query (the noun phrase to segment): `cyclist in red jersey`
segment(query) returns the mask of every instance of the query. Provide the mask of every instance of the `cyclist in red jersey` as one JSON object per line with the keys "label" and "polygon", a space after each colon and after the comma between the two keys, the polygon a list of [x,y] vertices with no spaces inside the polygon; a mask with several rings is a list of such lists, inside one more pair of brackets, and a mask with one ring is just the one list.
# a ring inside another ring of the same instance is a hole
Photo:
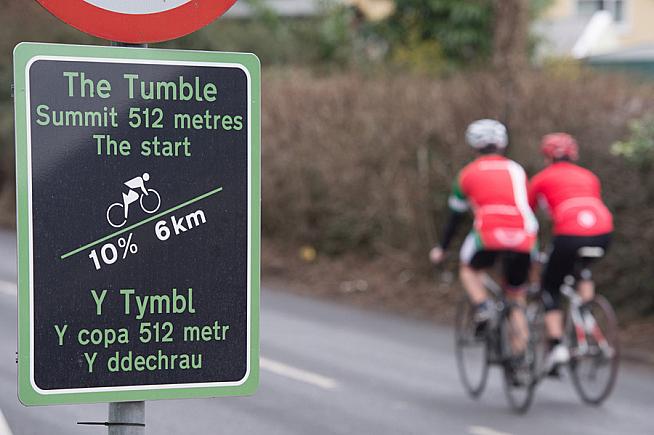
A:
{"label": "cyclist in red jersey", "polygon": [[560,306],[560,288],[566,276],[577,273],[578,285],[577,290],[584,301],[590,301],[594,296],[594,287],[588,261],[582,264],[582,270],[575,271],[575,264],[579,257],[578,253],[581,248],[598,248],[603,254],[608,247],[613,229],[612,215],[602,200],[600,181],[596,175],[574,163],[578,158],[578,145],[572,136],[564,133],[555,133],[544,136],[541,145],[541,150],[548,166],[532,178],[529,187],[530,205],[534,208],[539,204],[548,211],[553,221],[553,236],[548,261],[544,268],[542,282],[546,311],[545,322],[549,341],[550,351],[546,361],[546,369],[555,376],[559,365],[567,362],[570,357],[568,349],[561,342],[563,335],[563,316]]}
{"label": "cyclist in red jersey", "polygon": [[[506,128],[497,121],[485,119],[474,122],[467,128],[466,137],[467,143],[481,155],[461,170],[455,181],[449,201],[450,215],[444,230],[440,245],[433,248],[430,253],[430,259],[435,264],[442,262],[446,251],[465,212],[471,207],[474,214],[473,228],[463,243],[460,254],[460,278],[471,301],[476,307],[475,319],[482,327],[492,314],[487,292],[483,284],[483,275],[485,270],[492,267],[498,257],[502,259],[505,291],[508,298],[524,305],[525,289],[531,263],[531,255],[536,245],[538,226],[536,219],[528,203],[526,174],[521,165],[503,156],[508,140]],[[515,344],[514,351],[524,349],[528,332],[524,315],[520,312],[514,320],[523,340]]]}

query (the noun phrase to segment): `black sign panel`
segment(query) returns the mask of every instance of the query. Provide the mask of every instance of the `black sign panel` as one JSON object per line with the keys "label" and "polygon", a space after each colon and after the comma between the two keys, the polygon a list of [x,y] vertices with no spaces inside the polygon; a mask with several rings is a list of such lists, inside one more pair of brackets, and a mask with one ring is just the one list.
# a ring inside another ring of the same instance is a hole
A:
{"label": "black sign panel", "polygon": [[26,230],[28,258],[21,256],[20,285],[20,329],[29,329],[29,344],[20,339],[21,399],[27,403],[58,403],[250,393],[256,383],[258,306],[258,181],[258,97],[258,63],[252,55],[57,46],[53,57],[49,46],[26,45],[17,50],[16,79],[24,78],[25,106],[17,105],[17,113],[25,116],[25,143],[18,139],[19,188],[20,239]]}

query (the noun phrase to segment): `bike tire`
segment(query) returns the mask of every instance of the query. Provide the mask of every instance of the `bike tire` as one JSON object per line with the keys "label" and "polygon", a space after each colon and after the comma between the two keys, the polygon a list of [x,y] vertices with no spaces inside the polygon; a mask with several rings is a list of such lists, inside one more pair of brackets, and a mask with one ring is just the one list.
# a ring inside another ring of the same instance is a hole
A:
{"label": "bike tire", "polygon": [[[536,335],[533,329],[534,325],[529,321],[529,317],[526,309],[520,305],[514,304],[510,304],[503,316],[500,328],[501,346],[503,350],[503,381],[505,394],[508,402],[513,411],[519,414],[523,414],[527,412],[533,402],[534,392],[538,377],[538,358],[536,350]],[[524,379],[519,383],[515,383],[515,378],[514,369],[512,363],[509,359],[512,355],[510,341],[510,331],[512,328],[509,314],[514,310],[520,310],[523,314],[528,323],[528,334],[524,358],[520,368]]]}
{"label": "bike tire", "polygon": [[159,194],[156,190],[152,189],[147,189],[147,191],[154,195],[157,199],[157,203],[156,207],[152,208],[146,208],[143,201],[145,197],[145,195],[141,195],[139,199],[139,203],[141,207],[142,210],[146,213],[150,214],[154,213],[159,210],[159,209],[161,205],[161,198]]}
{"label": "bike tire", "polygon": [[[608,376],[604,384],[599,387],[596,392],[592,392],[588,385],[586,384],[581,372],[581,365],[583,361],[588,356],[572,356],[569,366],[571,376],[575,390],[583,402],[587,404],[597,406],[607,399],[614,387],[617,377],[620,355],[620,346],[618,334],[617,318],[611,305],[606,298],[600,295],[596,295],[594,299],[587,304],[588,308],[597,321],[596,313],[601,313],[605,322],[605,326],[602,330],[603,335],[614,352],[608,360],[609,368]],[[571,348],[576,349],[577,343],[577,338],[571,321],[569,321],[567,331],[569,343],[571,343]],[[599,358],[605,358],[601,356]]]}
{"label": "bike tire", "polygon": [[544,320],[545,316],[545,307],[541,297],[536,300],[533,300],[528,304],[527,311],[530,328],[530,338],[533,342],[536,360],[536,383],[542,381],[547,374],[545,371],[545,364],[548,351],[547,341],[547,337]]}
{"label": "bike tire", "polygon": [[[487,383],[489,367],[488,352],[488,344],[486,338],[475,338],[474,333],[475,326],[473,316],[474,308],[466,297],[458,303],[455,318],[455,352],[459,377],[467,393],[473,398],[478,398],[483,392]],[[469,343],[473,343],[479,346],[481,351],[478,357],[479,370],[477,379],[472,377],[467,363],[473,357],[467,357],[464,348]]]}
{"label": "bike tire", "polygon": [[123,204],[119,203],[112,203],[108,208],[106,212],[106,218],[108,222],[112,227],[117,228],[124,226],[127,221],[126,219],[123,219],[122,223],[118,225],[114,224],[112,221],[110,216],[112,208],[117,207],[119,207],[124,208]]}

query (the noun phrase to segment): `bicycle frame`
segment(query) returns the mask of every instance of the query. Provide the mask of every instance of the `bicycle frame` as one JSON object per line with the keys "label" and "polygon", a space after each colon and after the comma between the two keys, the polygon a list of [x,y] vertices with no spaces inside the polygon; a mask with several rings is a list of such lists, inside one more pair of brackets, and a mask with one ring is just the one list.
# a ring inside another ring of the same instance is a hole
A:
{"label": "bicycle frame", "polygon": [[601,330],[598,326],[594,317],[590,312],[584,312],[583,307],[584,303],[581,297],[577,292],[575,288],[576,281],[573,276],[567,276],[560,288],[561,292],[569,301],[568,309],[574,329],[578,347],[571,349],[572,356],[575,357],[586,355],[590,349],[586,338],[587,334],[591,334],[598,344],[601,350],[610,358],[613,354],[613,350],[604,336]]}
{"label": "bicycle frame", "polygon": [[[577,281],[574,275],[567,275],[559,288],[562,295],[567,299],[568,303],[565,309],[566,331],[564,335],[571,357],[568,366],[575,389],[583,402],[593,405],[601,404],[609,395],[614,385],[617,374],[620,349],[616,333],[617,324],[612,307],[601,295],[596,295],[591,301],[584,301],[577,291]],[[530,304],[531,312],[530,319],[539,331],[545,332],[543,321],[545,312],[542,289],[539,287]],[[605,251],[600,248],[592,247],[590,248],[580,248],[578,252],[581,259],[600,258]],[[535,382],[539,382],[547,376],[550,369],[544,366],[544,354],[539,363],[544,370],[540,369]],[[597,381],[598,367],[608,366],[609,370],[606,380]],[[542,264],[547,262],[547,254],[541,254],[538,261]],[[593,383],[593,387],[589,387],[588,381]],[[598,390],[596,384],[601,386]]]}
{"label": "bicycle frame", "polygon": [[485,273],[482,280],[484,287],[497,299],[503,299],[503,291],[500,285],[489,275]]}
{"label": "bicycle frame", "polygon": [[502,321],[504,317],[508,315],[510,308],[505,298],[502,287],[488,274],[483,274],[483,284],[492,297],[494,314],[490,320],[489,333],[486,338],[488,342],[490,352],[489,355],[489,364],[493,364],[504,365],[509,360],[511,352],[506,348],[507,344],[501,338],[504,332],[502,329]]}
{"label": "bicycle frame", "polygon": [[[515,353],[513,348],[515,332],[512,322],[511,314],[515,308],[521,309],[526,316],[526,309],[506,299],[502,287],[488,275],[484,273],[482,282],[488,293],[489,299],[492,303],[492,313],[483,332],[483,337],[479,335],[478,326],[473,323],[472,330],[467,328],[472,317],[469,313],[473,312],[474,308],[467,297],[458,304],[456,322],[456,343],[457,367],[464,386],[469,394],[476,399],[483,392],[487,379],[489,367],[493,365],[499,366],[503,373],[504,387],[508,402],[515,412],[522,413],[526,412],[532,402],[533,394],[536,383],[536,360],[530,326],[526,332],[528,336],[525,344],[524,355]],[[464,349],[469,343],[478,343],[483,345],[482,366],[478,369],[468,370]],[[474,338],[470,341],[469,335],[471,331]],[[477,381],[473,374],[479,374]]]}

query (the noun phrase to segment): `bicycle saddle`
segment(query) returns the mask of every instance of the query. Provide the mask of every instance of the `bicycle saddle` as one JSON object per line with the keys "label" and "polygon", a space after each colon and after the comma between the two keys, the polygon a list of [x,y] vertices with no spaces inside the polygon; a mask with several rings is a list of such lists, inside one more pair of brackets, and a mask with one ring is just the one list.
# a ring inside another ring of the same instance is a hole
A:
{"label": "bicycle saddle", "polygon": [[605,250],[600,247],[582,247],[578,249],[577,254],[580,258],[600,258],[604,256]]}

